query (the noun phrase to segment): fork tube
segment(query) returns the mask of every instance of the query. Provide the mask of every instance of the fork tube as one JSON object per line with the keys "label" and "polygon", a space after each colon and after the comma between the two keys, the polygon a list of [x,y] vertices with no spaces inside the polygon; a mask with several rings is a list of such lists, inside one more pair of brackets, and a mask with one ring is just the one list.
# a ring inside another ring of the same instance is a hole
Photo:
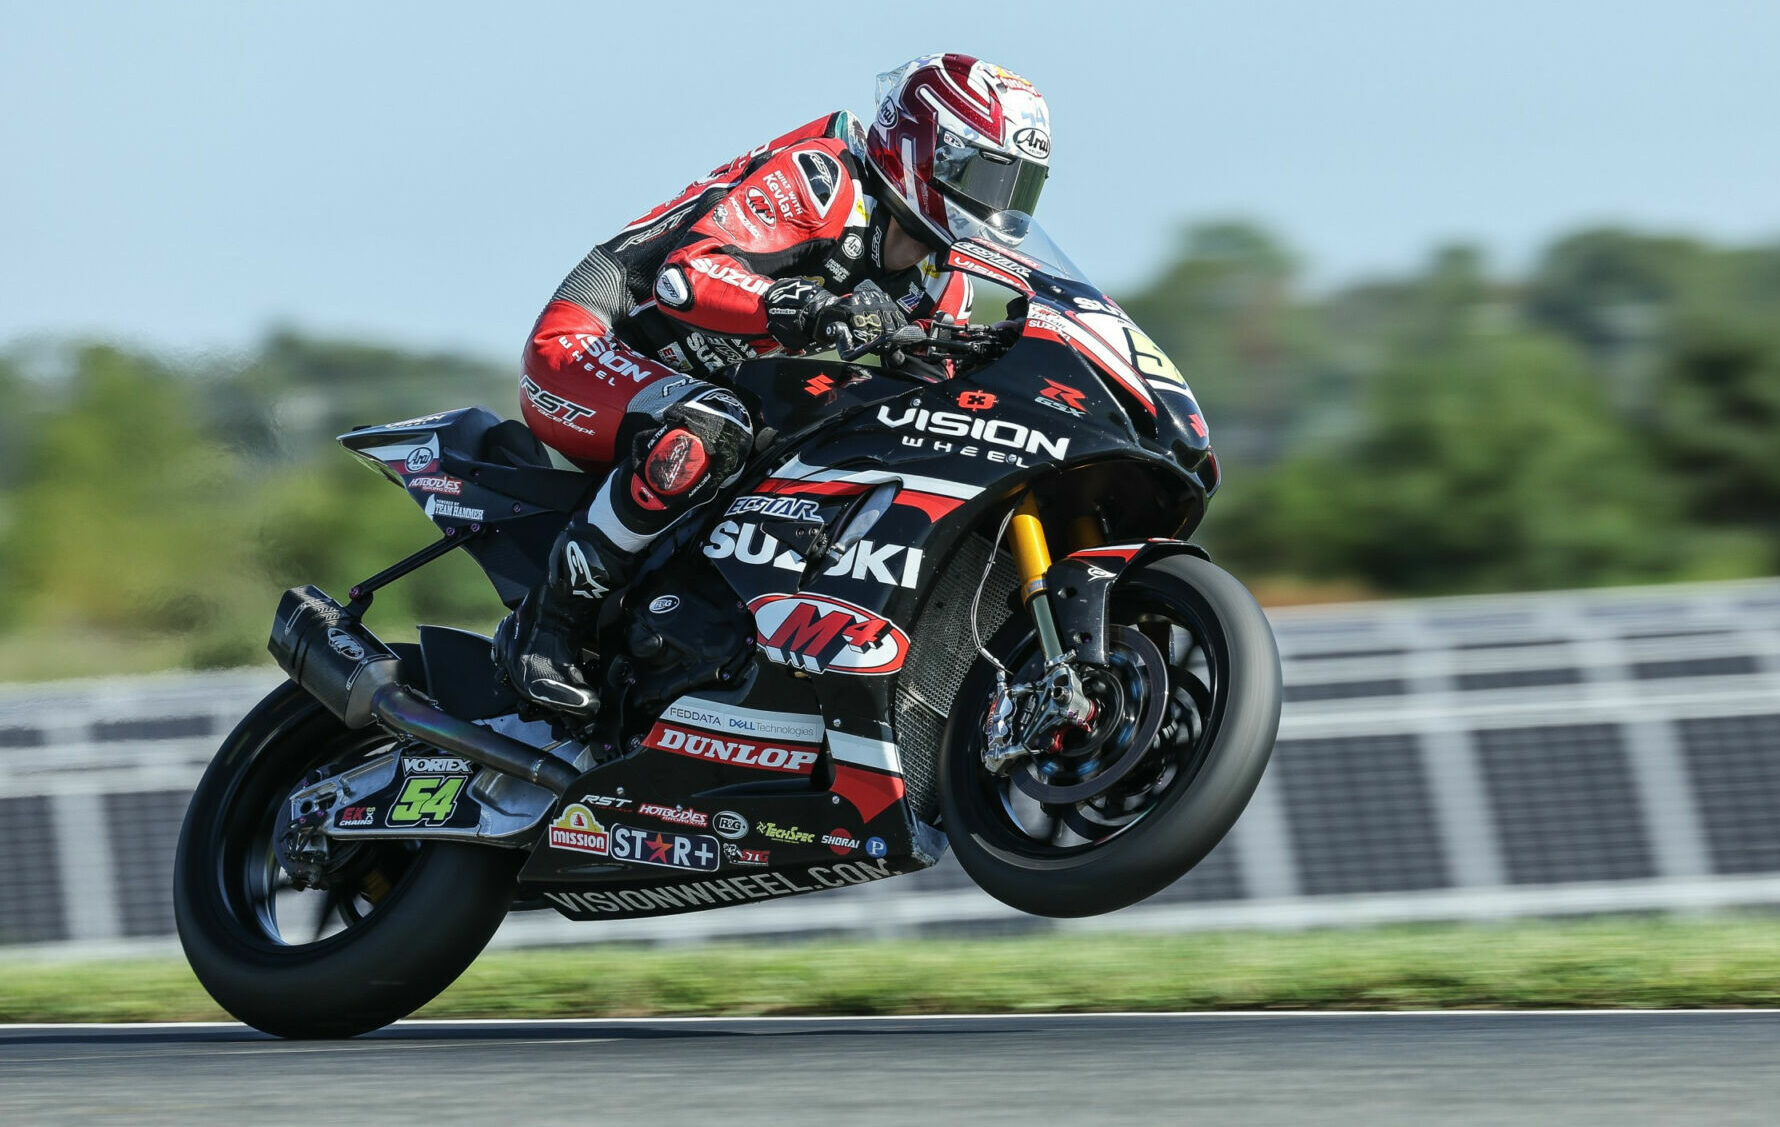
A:
{"label": "fork tube", "polygon": [[1051,556],[1034,497],[1029,492],[1018,506],[1011,523],[1011,546],[1021,584],[1022,598],[1037,628],[1042,648],[1047,662],[1058,660],[1064,656],[1047,596],[1045,576],[1051,565]]}

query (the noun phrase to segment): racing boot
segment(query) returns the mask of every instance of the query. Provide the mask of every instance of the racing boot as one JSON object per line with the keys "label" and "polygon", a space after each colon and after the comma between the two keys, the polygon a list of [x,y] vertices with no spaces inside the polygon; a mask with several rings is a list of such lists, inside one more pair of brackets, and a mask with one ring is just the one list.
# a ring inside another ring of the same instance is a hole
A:
{"label": "racing boot", "polygon": [[518,693],[533,702],[579,716],[593,716],[599,709],[599,696],[582,671],[580,658],[608,591],[623,584],[622,568],[630,559],[582,517],[565,528],[552,549],[547,577],[495,631],[494,660]]}

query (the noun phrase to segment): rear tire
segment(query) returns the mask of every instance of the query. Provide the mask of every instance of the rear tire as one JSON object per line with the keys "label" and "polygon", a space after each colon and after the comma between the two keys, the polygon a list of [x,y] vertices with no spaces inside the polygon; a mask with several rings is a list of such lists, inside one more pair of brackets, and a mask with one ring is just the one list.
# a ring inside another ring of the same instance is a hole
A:
{"label": "rear tire", "polygon": [[[963,868],[979,886],[1000,901],[1030,914],[1076,918],[1113,911],[1148,897],[1183,876],[1223,838],[1245,807],[1266,768],[1277,733],[1282,697],[1280,665],[1271,628],[1252,596],[1234,577],[1201,558],[1179,554],[1144,564],[1122,576],[1109,597],[1109,627],[1173,608],[1180,618],[1195,622],[1208,659],[1221,665],[1210,678],[1205,725],[1151,805],[1098,841],[1085,838],[1063,844],[1035,839],[1018,820],[1004,784],[984,768],[982,728],[995,675],[987,662],[979,660],[958,695],[940,755],[942,824]],[[1016,669],[1019,656],[1037,648],[1029,617],[1016,613],[989,644],[993,653]],[[1046,807],[1045,814],[1065,823],[1072,810]],[[1170,665],[1169,682],[1173,688],[1182,671]]]}
{"label": "rear tire", "polygon": [[375,729],[351,732],[299,687],[288,683],[271,693],[226,739],[193,796],[181,834],[175,869],[175,915],[181,943],[196,975],[217,1003],[238,1019],[268,1033],[294,1038],[345,1037],[373,1030],[413,1012],[452,983],[491,939],[514,898],[521,851],[468,844],[435,842],[413,849],[397,845],[379,847],[397,872],[375,906],[336,935],[293,943],[278,933],[275,914],[246,874],[266,865],[267,819],[310,769],[359,754],[383,741]]}

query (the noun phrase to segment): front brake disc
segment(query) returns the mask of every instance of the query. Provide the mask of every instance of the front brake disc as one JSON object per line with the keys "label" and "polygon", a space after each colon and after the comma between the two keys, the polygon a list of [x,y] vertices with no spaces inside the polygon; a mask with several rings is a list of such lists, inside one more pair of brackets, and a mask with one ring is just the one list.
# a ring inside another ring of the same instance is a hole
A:
{"label": "front brake disc", "polygon": [[[1166,716],[1168,701],[1166,663],[1160,649],[1141,632],[1128,626],[1114,625],[1108,628],[1108,653],[1111,660],[1120,650],[1135,662],[1135,669],[1120,671],[1109,659],[1109,667],[1115,675],[1127,675],[1124,712],[1134,703],[1142,709],[1119,757],[1105,768],[1074,784],[1051,784],[1040,775],[1038,761],[1030,760],[1011,777],[1014,784],[1023,793],[1046,804],[1072,804],[1104,793],[1132,771],[1147,754]],[[1108,717],[1108,726],[1119,724],[1124,716]]]}

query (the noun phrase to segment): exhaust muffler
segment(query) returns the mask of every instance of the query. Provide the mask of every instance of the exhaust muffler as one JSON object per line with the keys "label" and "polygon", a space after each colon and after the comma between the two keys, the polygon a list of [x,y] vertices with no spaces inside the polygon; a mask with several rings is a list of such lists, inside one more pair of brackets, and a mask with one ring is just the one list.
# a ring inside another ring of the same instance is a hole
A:
{"label": "exhaust muffler", "polygon": [[360,729],[376,722],[440,749],[547,788],[560,796],[572,786],[580,772],[559,758],[442,711],[400,683],[401,659],[319,588],[306,586],[288,590],[280,601],[268,649],[283,671],[351,729]]}

